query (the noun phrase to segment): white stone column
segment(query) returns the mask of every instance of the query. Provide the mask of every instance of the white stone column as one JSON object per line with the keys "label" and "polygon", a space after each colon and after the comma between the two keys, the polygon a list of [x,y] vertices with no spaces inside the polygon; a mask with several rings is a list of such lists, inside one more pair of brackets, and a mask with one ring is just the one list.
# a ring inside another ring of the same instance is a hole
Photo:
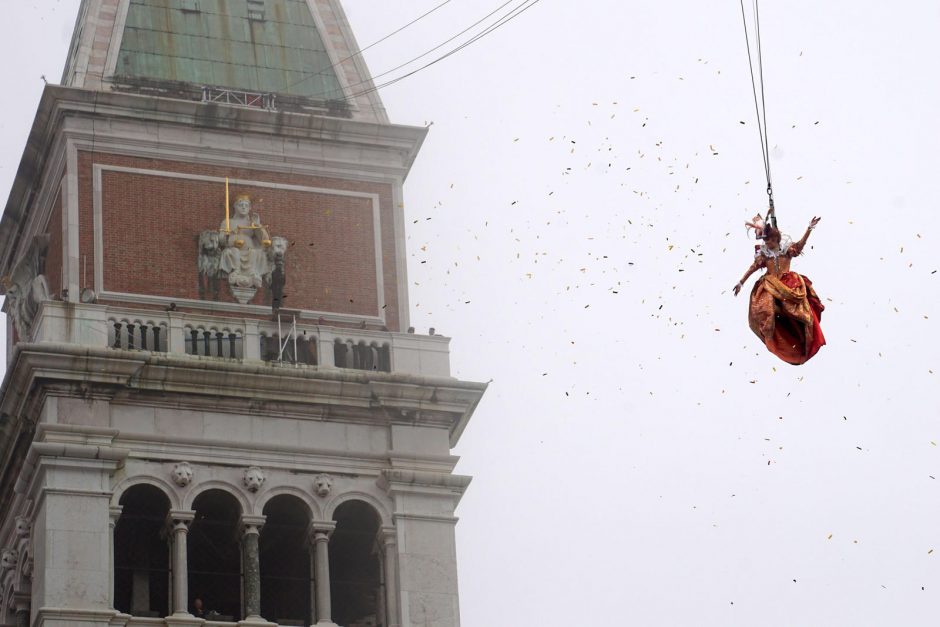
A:
{"label": "white stone column", "polygon": [[114,506],[109,509],[109,578],[109,607],[114,608],[114,590],[115,550],[115,530],[116,524],[123,510],[123,506]]}
{"label": "white stone column", "polygon": [[316,623],[317,619],[317,603],[316,599],[317,593],[317,580],[316,571],[315,548],[315,542],[311,534],[309,541],[309,562],[310,584],[310,618],[311,624]]}
{"label": "white stone column", "polygon": [[188,610],[188,553],[187,538],[189,527],[196,515],[196,511],[170,511],[168,518],[171,536],[173,579],[173,615],[183,617],[192,616]]}
{"label": "white stone column", "polygon": [[327,522],[313,521],[310,527],[310,532],[315,547],[316,589],[317,627],[335,627],[331,615],[331,595],[329,557],[329,539],[336,526],[335,522]]}
{"label": "white stone column", "polygon": [[391,627],[400,627],[398,580],[398,567],[397,532],[395,527],[383,527],[380,533],[380,538],[384,553],[383,557],[385,588],[386,594],[385,603],[387,618],[386,626]]}
{"label": "white stone column", "polygon": [[254,320],[245,320],[245,328],[243,338],[243,359],[250,360],[261,360],[260,337],[260,326],[258,322]]}
{"label": "white stone column", "polygon": [[185,332],[184,328],[185,314],[178,312],[168,312],[169,326],[167,330],[167,352],[175,354],[185,354]]}

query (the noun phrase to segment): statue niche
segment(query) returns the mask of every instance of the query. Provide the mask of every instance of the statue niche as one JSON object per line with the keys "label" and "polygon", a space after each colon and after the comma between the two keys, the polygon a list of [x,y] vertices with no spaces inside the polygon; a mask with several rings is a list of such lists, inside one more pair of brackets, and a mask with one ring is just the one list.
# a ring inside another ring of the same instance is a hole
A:
{"label": "statue niche", "polygon": [[33,321],[43,301],[51,300],[48,283],[44,275],[46,254],[49,244],[49,234],[35,235],[25,254],[14,266],[10,275],[1,279],[8,302],[8,311],[12,318],[18,336],[21,341],[29,341]]}
{"label": "statue niche", "polygon": [[269,300],[277,310],[283,297],[284,277],[284,264],[288,241],[282,237],[271,237],[266,227],[262,225],[260,216],[252,210],[252,201],[248,194],[240,194],[235,199],[230,217],[227,213],[218,230],[206,230],[199,235],[198,264],[200,297],[218,300],[221,280],[226,280],[233,296],[240,304],[247,304],[254,298],[258,289],[266,286],[269,290]]}

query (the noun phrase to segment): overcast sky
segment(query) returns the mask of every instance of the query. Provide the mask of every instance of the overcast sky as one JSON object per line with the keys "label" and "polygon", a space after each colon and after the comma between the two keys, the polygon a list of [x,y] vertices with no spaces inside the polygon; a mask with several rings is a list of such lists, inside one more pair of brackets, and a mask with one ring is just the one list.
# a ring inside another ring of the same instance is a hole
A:
{"label": "overcast sky", "polygon": [[[753,258],[742,222],[764,207],[763,174],[738,3],[694,0],[543,0],[523,16],[459,54],[382,92],[393,122],[434,126],[405,186],[413,324],[451,336],[455,375],[493,383],[456,452],[463,457],[457,471],[476,477],[460,507],[458,532],[463,624],[469,627],[561,626],[575,624],[666,626],[933,625],[940,611],[940,355],[940,276],[937,166],[940,153],[940,4],[934,1],[767,0],[762,7],[767,101],[778,211],[782,229],[798,238],[813,214],[824,216],[807,252],[793,267],[812,278],[827,307],[822,323],[829,344],[805,367],[787,366],[766,352],[746,325],[747,300],[729,291]],[[41,92],[40,74],[58,81],[79,0],[39,0],[6,6],[7,36],[0,41],[7,92],[0,128],[0,189],[9,190]],[[496,0],[453,0],[446,8],[365,54],[373,73],[383,72],[440,43],[501,4]],[[435,5],[440,0],[345,0],[360,45],[371,43]]]}

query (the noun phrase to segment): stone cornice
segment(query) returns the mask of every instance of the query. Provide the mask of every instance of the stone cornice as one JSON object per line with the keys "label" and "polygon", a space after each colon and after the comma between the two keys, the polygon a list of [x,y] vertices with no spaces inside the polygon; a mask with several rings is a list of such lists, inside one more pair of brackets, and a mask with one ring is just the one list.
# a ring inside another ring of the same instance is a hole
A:
{"label": "stone cornice", "polygon": [[386,469],[382,473],[377,482],[380,488],[384,489],[389,495],[402,494],[412,494],[435,495],[453,497],[457,502],[473,479],[467,476],[433,472],[398,469]]}
{"label": "stone cornice", "polygon": [[[447,427],[454,442],[486,389],[486,385],[449,378],[333,369],[302,368],[294,369],[277,368],[258,362],[241,362],[50,343],[17,345],[0,391],[0,508],[8,503],[12,487],[25,464],[32,467],[41,455],[59,455],[119,463],[126,457],[128,444],[111,430],[83,432],[45,424],[33,449],[31,433],[35,418],[32,400],[63,387],[94,395],[103,390],[113,394],[113,402],[146,404],[164,394],[175,396],[174,406],[210,402],[216,411],[247,411],[283,416],[285,411],[315,419],[343,421],[358,420],[380,424],[401,423]],[[425,485],[439,473],[427,472],[414,476]],[[452,459],[427,459],[430,464],[450,464]],[[139,440],[146,448],[148,438],[140,433]],[[389,462],[375,459],[375,468]],[[438,486],[453,491],[458,485]],[[113,446],[113,438],[119,439],[121,447]],[[270,403],[271,410],[258,409]]]}

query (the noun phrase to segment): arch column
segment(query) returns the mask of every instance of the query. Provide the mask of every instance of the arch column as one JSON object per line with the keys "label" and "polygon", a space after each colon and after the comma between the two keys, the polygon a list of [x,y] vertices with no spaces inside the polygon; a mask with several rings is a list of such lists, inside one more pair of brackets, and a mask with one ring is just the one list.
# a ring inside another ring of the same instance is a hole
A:
{"label": "arch column", "polygon": [[173,588],[172,592],[173,616],[186,617],[192,616],[188,610],[188,554],[187,539],[189,527],[196,515],[196,511],[188,511],[178,510],[169,512],[168,519],[172,549]]}
{"label": "arch column", "polygon": [[114,577],[115,561],[115,530],[117,522],[120,517],[123,510],[123,506],[113,506],[109,508],[109,607],[114,609],[115,583]]}
{"label": "arch column", "polygon": [[336,627],[332,620],[329,556],[329,543],[330,537],[336,527],[336,522],[313,521],[310,525],[308,532],[311,538],[314,550],[317,627]]}
{"label": "arch column", "polygon": [[398,568],[397,531],[395,527],[384,527],[380,530],[379,538],[383,551],[383,557],[385,588],[385,604],[388,627],[400,627],[399,601],[398,590]]}
{"label": "arch column", "polygon": [[31,620],[31,607],[29,594],[18,592],[14,594],[13,602],[15,609],[15,627],[29,627]]}
{"label": "arch column", "polygon": [[242,551],[244,563],[244,592],[246,621],[257,621],[261,619],[260,613],[261,585],[259,549],[259,541],[260,531],[265,521],[265,516],[242,516],[240,522]]}

